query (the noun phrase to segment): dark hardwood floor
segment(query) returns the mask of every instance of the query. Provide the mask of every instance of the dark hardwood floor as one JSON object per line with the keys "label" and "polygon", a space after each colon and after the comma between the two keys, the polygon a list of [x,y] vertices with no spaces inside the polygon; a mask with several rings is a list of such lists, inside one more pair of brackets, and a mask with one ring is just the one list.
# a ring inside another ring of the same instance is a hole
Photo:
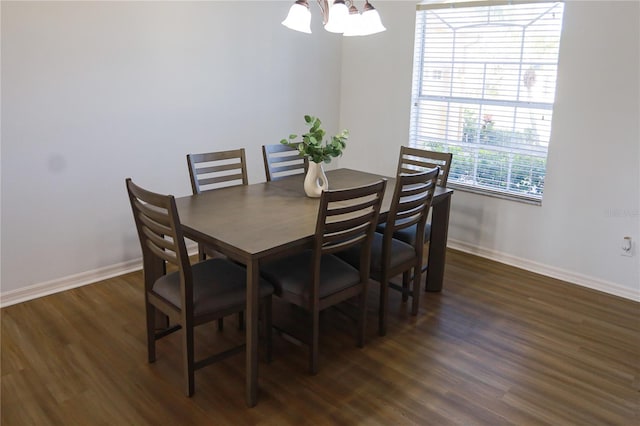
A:
{"label": "dark hardwood floor", "polygon": [[[274,361],[270,364],[260,363],[258,406],[248,410],[244,398],[244,355],[239,355],[196,372],[196,393],[191,399],[182,394],[179,332],[159,342],[157,363],[147,364],[141,273],[136,273],[1,309],[1,425],[300,425],[304,424],[385,425],[544,425],[640,425],[640,304],[551,279],[459,252],[449,250],[444,289],[441,294],[424,294],[419,315],[413,318],[393,291],[388,336],[377,337],[376,307],[377,285],[372,282],[366,347],[359,349],[355,347],[354,324],[339,310],[326,311],[322,319],[319,375],[307,374],[307,349],[280,335],[274,335]],[[200,327],[195,340],[199,353],[243,340],[243,333],[237,330],[235,317],[230,317],[221,333],[214,323]],[[291,313],[291,307],[278,305],[278,318]]]}

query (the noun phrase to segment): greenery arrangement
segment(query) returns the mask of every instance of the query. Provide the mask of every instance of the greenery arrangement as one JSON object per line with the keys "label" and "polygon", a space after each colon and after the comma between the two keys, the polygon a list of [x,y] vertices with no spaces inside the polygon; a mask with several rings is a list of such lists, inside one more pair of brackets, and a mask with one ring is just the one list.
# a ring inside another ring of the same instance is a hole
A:
{"label": "greenery arrangement", "polygon": [[326,133],[321,126],[321,120],[313,116],[305,115],[304,117],[306,124],[311,127],[308,132],[301,135],[303,141],[293,142],[299,135],[291,134],[288,139],[282,139],[280,143],[298,149],[300,156],[305,157],[310,161],[317,163],[330,163],[332,158],[340,156],[345,148],[349,133],[346,129],[331,138],[331,141],[323,142]]}

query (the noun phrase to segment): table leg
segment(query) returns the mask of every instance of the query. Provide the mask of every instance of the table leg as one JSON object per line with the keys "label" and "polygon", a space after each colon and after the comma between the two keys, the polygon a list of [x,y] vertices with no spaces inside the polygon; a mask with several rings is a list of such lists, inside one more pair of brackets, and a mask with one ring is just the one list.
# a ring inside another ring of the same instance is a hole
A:
{"label": "table leg", "polygon": [[431,230],[428,257],[427,262],[428,262],[425,291],[430,292],[440,292],[442,289],[444,275],[447,239],[451,198],[451,193],[446,198],[433,205],[431,224]]}
{"label": "table leg", "polygon": [[248,407],[254,407],[257,403],[258,371],[258,323],[259,301],[259,292],[258,288],[259,282],[259,265],[257,260],[251,260],[247,265],[247,291],[246,314],[246,402]]}

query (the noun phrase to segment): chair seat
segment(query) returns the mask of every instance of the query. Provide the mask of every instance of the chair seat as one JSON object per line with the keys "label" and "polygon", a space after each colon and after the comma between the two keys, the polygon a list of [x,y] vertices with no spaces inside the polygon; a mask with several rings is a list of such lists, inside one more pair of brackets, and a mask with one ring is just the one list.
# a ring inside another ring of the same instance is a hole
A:
{"label": "chair seat", "polygon": [[[414,247],[399,240],[393,238],[391,243],[390,266],[391,269],[415,258],[416,254]],[[381,258],[382,260],[383,235],[376,232],[373,237],[371,252],[371,267],[370,272],[373,277],[379,277],[382,269]],[[354,267],[358,267],[360,260],[360,246],[356,246],[341,252],[336,253],[336,255]]]}
{"label": "chair seat", "polygon": [[[311,278],[312,250],[307,250],[298,254],[273,261],[260,266],[262,277],[273,284],[275,294],[280,296],[284,293],[300,296],[305,299],[309,298]],[[323,298],[340,291],[358,284],[360,280],[360,275],[357,269],[333,255],[323,255],[321,261],[319,291],[319,297]]]}
{"label": "chair seat", "polygon": [[[243,306],[246,302],[246,269],[226,259],[217,258],[200,262],[192,265],[194,310],[194,316],[205,315],[212,312],[226,310],[236,306]],[[176,306],[181,306],[180,283],[179,272],[174,272],[163,276],[154,283],[152,291]],[[259,298],[271,295],[274,290],[273,286],[262,278],[259,283]]]}
{"label": "chair seat", "polygon": [[[416,237],[417,225],[413,225],[406,228],[399,230],[394,233],[393,238],[399,240],[408,244],[415,245]],[[430,237],[431,225],[428,221],[425,225],[425,230],[424,243],[428,242]],[[385,223],[377,225],[376,232],[383,234],[386,227]]]}

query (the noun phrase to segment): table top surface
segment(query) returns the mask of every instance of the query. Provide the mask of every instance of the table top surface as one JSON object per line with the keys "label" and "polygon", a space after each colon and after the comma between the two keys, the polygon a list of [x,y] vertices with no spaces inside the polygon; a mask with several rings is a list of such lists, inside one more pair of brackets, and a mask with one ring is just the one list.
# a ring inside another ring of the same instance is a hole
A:
{"label": "table top surface", "polygon": [[[314,236],[320,198],[310,198],[305,195],[303,187],[304,175],[294,175],[276,181],[218,189],[175,199],[185,236],[217,247],[239,259],[260,258],[288,249],[311,244]],[[388,180],[381,210],[382,216],[389,211],[396,179],[349,169],[338,169],[326,172],[330,189],[343,189],[372,183],[383,178]],[[454,191],[438,187],[434,199],[445,197]]]}

